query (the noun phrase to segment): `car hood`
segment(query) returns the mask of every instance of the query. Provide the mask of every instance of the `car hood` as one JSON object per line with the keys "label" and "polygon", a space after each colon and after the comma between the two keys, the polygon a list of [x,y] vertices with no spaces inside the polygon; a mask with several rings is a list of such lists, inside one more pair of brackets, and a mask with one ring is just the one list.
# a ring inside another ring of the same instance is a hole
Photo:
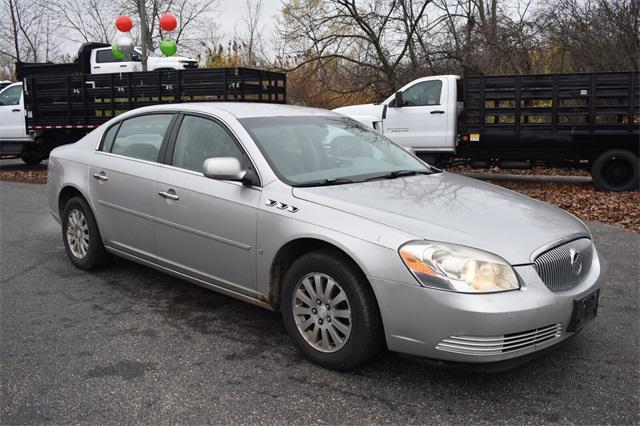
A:
{"label": "car hood", "polygon": [[[532,263],[531,255],[542,247],[572,236],[589,235],[588,229],[576,218],[562,210],[511,191],[473,179],[450,173],[444,172],[430,175],[422,175],[352,184],[317,187],[298,187],[293,189],[293,195],[300,199],[337,209],[371,220],[416,236],[416,238],[447,242],[478,248],[499,255],[513,265]],[[331,224],[339,229],[340,224]]]}

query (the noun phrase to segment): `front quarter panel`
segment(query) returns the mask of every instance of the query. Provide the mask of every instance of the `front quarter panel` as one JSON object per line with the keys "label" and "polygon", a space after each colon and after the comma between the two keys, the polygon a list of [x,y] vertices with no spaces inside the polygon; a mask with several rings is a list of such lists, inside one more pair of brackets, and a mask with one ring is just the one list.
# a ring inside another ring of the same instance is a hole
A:
{"label": "front quarter panel", "polygon": [[[346,253],[358,265],[365,275],[391,280],[417,286],[417,282],[404,266],[398,254],[397,250],[400,245],[414,238],[413,236],[348,213],[293,197],[290,188],[277,181],[264,188],[258,214],[258,290],[266,296],[270,294],[270,275],[271,267],[280,249],[291,241],[303,238],[321,240],[334,246]],[[270,199],[299,209],[294,213],[268,204]]]}

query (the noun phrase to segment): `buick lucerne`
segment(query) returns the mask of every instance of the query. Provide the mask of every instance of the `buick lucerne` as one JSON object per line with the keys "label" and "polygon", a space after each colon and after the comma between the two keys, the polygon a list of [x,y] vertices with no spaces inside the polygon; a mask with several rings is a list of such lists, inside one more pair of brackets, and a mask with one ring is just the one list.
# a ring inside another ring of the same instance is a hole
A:
{"label": "buick lucerne", "polygon": [[294,106],[241,103],[196,103],[145,107],[119,115],[75,143],[54,149],[49,159],[48,200],[51,212],[60,224],[67,255],[76,267],[89,270],[106,265],[110,256],[120,256],[236,298],[280,312],[287,332],[299,350],[312,361],[330,369],[345,370],[364,362],[382,349],[442,361],[477,364],[522,360],[560,343],[595,318],[604,271],[586,225],[566,212],[502,188],[431,167],[379,133],[335,112]]}

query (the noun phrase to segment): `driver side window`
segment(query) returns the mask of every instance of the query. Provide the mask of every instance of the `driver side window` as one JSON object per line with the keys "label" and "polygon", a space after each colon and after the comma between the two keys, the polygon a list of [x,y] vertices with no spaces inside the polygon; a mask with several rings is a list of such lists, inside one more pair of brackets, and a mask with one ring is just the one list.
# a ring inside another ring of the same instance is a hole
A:
{"label": "driver side window", "polygon": [[221,125],[214,121],[206,118],[186,115],[183,119],[177,136],[172,159],[172,165],[178,167],[202,173],[204,161],[209,158],[218,157],[233,157],[238,159],[243,169],[248,168],[249,162],[247,157],[227,131]]}
{"label": "driver side window", "polygon": [[22,94],[22,85],[18,85],[5,89],[0,95],[0,106],[17,105],[20,103],[20,99]]}
{"label": "driver side window", "polygon": [[442,80],[431,80],[418,83],[405,90],[402,94],[403,96],[404,106],[424,106],[439,105],[441,96],[442,84]]}

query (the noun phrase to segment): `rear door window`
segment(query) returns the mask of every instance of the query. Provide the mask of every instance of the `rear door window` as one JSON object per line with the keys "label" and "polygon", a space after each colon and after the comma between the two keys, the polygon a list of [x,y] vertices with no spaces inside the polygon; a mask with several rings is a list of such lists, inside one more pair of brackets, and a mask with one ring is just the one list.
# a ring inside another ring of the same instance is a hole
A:
{"label": "rear door window", "polygon": [[125,120],[120,126],[111,145],[107,146],[109,142],[109,133],[113,128],[108,131],[105,137],[103,150],[111,153],[148,161],[158,161],[158,156],[164,138],[174,114],[150,114]]}

